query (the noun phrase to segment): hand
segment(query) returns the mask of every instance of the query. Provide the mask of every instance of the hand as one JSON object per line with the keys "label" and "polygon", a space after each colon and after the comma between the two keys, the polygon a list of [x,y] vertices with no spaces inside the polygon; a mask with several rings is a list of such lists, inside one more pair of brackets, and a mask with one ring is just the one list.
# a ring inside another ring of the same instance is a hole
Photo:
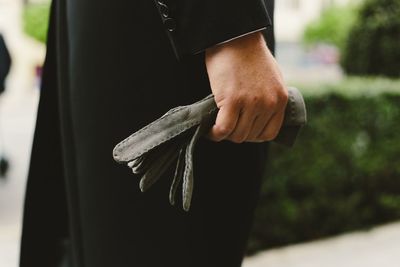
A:
{"label": "hand", "polygon": [[246,141],[251,142],[260,142],[273,140],[279,132],[283,121],[288,94],[276,62],[266,45],[261,32],[255,32],[222,44],[217,45],[207,49],[205,55],[205,62],[212,91],[219,110],[215,124],[207,136],[214,141],[228,140],[238,143]]}

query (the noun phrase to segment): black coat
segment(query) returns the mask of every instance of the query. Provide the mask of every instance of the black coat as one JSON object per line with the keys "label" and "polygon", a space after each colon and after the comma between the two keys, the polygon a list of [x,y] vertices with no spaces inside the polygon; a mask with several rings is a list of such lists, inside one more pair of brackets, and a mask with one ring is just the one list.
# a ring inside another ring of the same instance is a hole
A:
{"label": "black coat", "polygon": [[[253,143],[235,144],[227,141],[215,143],[203,138],[195,149],[195,183],[191,210],[187,213],[182,210],[181,205],[169,206],[168,192],[173,173],[173,168],[145,194],[140,192],[137,179],[127,167],[117,164],[112,157],[112,149],[120,140],[163,114],[172,107],[191,103],[209,94],[211,90],[204,62],[204,49],[220,42],[265,26],[269,27],[264,32],[269,45],[273,45],[271,21],[272,17],[273,1],[267,1],[267,9],[261,0],[133,0],[55,0],[52,5],[46,58],[44,66],[43,81],[31,159],[25,203],[20,267],[58,267],[66,259],[70,259],[69,267],[112,267],[216,266],[233,267],[240,266],[252,221],[254,208],[257,202],[265,156],[265,145]],[[230,186],[221,194],[225,184]]]}
{"label": "black coat", "polygon": [[2,93],[5,89],[5,80],[9,72],[11,65],[11,58],[5,42],[2,35],[0,33],[0,93]]}

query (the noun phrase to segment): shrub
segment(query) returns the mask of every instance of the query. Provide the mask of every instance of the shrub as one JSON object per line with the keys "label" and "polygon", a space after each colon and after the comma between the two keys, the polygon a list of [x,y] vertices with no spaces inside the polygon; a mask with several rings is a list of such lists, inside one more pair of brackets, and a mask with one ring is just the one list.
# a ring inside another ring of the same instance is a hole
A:
{"label": "shrub", "polygon": [[400,33],[400,0],[366,0],[360,10],[359,15],[354,25],[349,34],[345,48],[343,52],[342,65],[345,71],[350,74],[361,75],[382,75],[390,77],[400,77],[400,51],[399,47]]}
{"label": "shrub", "polygon": [[[369,79],[352,79],[337,85],[331,85],[320,94],[306,94],[309,122],[300,135],[295,147],[290,149],[271,144],[271,148],[260,200],[256,213],[255,222],[248,248],[249,253],[262,249],[324,237],[352,230],[361,229],[400,218],[400,125],[398,121],[400,114],[400,82],[380,79],[376,81]],[[381,88],[375,93],[367,90],[380,84]]]}
{"label": "shrub", "polygon": [[32,37],[38,41],[44,43],[46,42],[49,14],[50,4],[30,4],[25,7],[23,14],[23,20],[24,30],[26,34]]}

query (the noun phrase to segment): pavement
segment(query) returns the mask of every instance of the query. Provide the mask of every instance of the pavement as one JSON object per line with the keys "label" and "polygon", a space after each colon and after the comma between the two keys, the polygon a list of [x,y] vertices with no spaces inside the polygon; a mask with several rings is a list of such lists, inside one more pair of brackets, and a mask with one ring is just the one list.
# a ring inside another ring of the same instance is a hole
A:
{"label": "pavement", "polygon": [[332,238],[279,248],[266,251],[246,259],[242,267],[343,267],[400,267],[400,222],[390,224],[377,227],[369,231],[356,232],[342,235]]}
{"label": "pavement", "polygon": [[[9,159],[11,164],[7,179],[0,179],[0,267],[18,267],[19,243],[21,231],[22,211],[25,187],[34,127],[35,123],[39,92],[34,72],[35,66],[43,62],[45,47],[30,39],[21,32],[21,1],[11,0],[0,0],[0,32],[3,33],[10,48],[14,63],[11,73],[7,81],[7,90],[0,98],[0,137],[3,142],[0,149]],[[318,241],[268,250],[245,259],[243,267],[350,267],[400,267],[400,222],[378,227],[366,232],[358,232]],[[304,80],[311,80],[316,79],[314,66],[296,68],[291,66],[294,56],[286,56],[281,58],[283,72],[290,81],[299,77]],[[341,74],[337,67],[330,66],[321,70],[319,66],[317,68],[325,73],[324,78],[329,77],[333,80],[341,78]],[[291,47],[290,51],[295,54],[300,52]],[[282,45],[278,52],[285,49]],[[284,50],[281,54],[288,55]]]}

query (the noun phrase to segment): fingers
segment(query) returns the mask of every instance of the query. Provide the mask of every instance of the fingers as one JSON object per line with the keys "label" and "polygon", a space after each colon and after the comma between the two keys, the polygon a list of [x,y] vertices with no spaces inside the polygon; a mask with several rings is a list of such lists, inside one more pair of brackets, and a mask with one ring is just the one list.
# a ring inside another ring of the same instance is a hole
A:
{"label": "fingers", "polygon": [[243,101],[241,107],[235,104],[231,104],[221,107],[217,115],[216,121],[209,134],[209,138],[215,141],[220,141],[225,139],[236,143],[249,142],[261,142],[273,140],[278,134],[284,119],[285,109],[287,100],[284,96],[281,100],[273,101],[269,100],[256,103],[250,103]]}
{"label": "fingers", "polygon": [[221,107],[218,112],[215,124],[214,125],[210,131],[208,135],[209,138],[214,141],[220,141],[224,139],[230,135],[232,133],[236,126],[239,117],[239,113],[240,111],[236,106],[231,103]]}
{"label": "fingers", "polygon": [[263,130],[254,138],[247,140],[250,141],[255,142],[270,141],[276,138],[277,134],[278,135],[284,119],[284,112],[280,112],[275,114],[274,114],[270,120],[265,126]]}
{"label": "fingers", "polygon": [[250,126],[254,125],[257,120],[260,121],[264,121],[264,125],[258,125],[259,124],[258,122],[257,127],[261,127],[260,132],[262,131],[267,121],[263,118],[259,116],[259,118],[256,114],[253,107],[250,107],[250,109],[244,110],[242,110],[235,128],[232,132],[226,139],[236,143],[241,143],[247,140],[249,136],[255,130]]}
{"label": "fingers", "polygon": [[246,140],[248,135],[250,132],[249,121],[253,121],[254,120],[254,116],[251,112],[245,111],[240,115],[237,123],[235,128],[227,138],[227,139],[236,143],[241,143]]}
{"label": "fingers", "polygon": [[262,133],[273,114],[265,113],[257,116],[256,117],[251,127],[251,130],[249,134],[246,139],[246,141],[256,142],[259,135]]}
{"label": "fingers", "polygon": [[285,93],[280,95],[277,102],[276,109],[277,110],[266,124],[263,130],[256,136],[255,141],[270,141],[276,138],[282,126],[285,114],[286,107],[288,99],[288,95],[287,90]]}

